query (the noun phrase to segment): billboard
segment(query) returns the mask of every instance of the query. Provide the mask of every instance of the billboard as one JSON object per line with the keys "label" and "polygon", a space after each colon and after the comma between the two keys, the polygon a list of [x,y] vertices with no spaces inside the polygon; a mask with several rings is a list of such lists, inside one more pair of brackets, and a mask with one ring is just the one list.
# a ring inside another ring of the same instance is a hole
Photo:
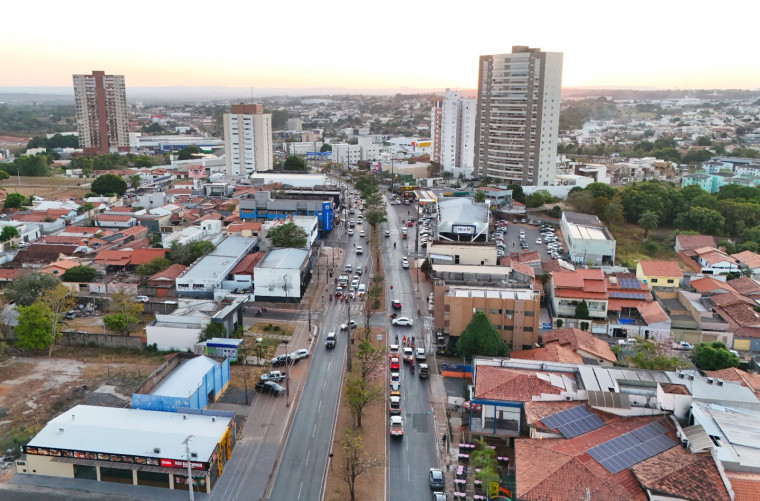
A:
{"label": "billboard", "polygon": [[322,204],[321,216],[322,224],[322,231],[331,231],[332,227],[332,209],[331,202],[325,200]]}
{"label": "billboard", "polygon": [[474,225],[452,225],[452,233],[459,235],[474,235],[476,228]]}

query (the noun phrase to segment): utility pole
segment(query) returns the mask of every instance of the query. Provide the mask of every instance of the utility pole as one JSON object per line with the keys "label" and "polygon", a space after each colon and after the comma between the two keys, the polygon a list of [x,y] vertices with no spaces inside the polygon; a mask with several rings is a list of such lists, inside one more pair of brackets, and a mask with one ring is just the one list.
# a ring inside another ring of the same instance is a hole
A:
{"label": "utility pole", "polygon": [[349,302],[347,303],[348,309],[347,307],[348,315],[347,328],[348,332],[347,363],[347,372],[352,372],[352,340],[351,317],[351,303]]}
{"label": "utility pole", "polygon": [[187,482],[189,490],[189,497],[190,501],[194,501],[193,481],[191,465],[191,461],[189,449],[189,440],[195,436],[191,434],[181,443],[185,445],[186,458],[187,466]]}

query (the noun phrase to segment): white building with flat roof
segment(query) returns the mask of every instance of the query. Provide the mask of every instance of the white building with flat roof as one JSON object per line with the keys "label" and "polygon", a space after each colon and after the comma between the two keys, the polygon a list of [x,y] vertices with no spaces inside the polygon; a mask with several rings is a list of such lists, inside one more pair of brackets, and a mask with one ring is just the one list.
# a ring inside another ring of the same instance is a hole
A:
{"label": "white building with flat roof", "polygon": [[267,255],[255,268],[254,292],[257,301],[274,301],[295,302],[299,301],[305,288],[309,273],[309,251],[301,249],[285,248],[278,248],[270,251]]}
{"label": "white building with flat roof", "polygon": [[613,265],[615,258],[616,242],[607,229],[596,216],[565,211],[562,213],[561,224],[562,235],[565,241],[567,250],[574,264]]}
{"label": "white building with flat roof", "polygon": [[[224,288],[223,284],[232,269],[248,254],[257,246],[258,238],[251,238],[230,236],[221,241],[215,249],[205,256],[201,258],[175,280],[178,297],[214,298],[214,291]],[[231,290],[238,287],[230,285]]]}

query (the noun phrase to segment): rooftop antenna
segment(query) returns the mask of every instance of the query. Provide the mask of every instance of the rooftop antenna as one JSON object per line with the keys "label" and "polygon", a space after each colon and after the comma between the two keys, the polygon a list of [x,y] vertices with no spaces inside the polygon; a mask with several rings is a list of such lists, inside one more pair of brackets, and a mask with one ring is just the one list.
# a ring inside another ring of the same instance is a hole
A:
{"label": "rooftop antenna", "polygon": [[253,88],[251,85],[251,104],[254,104],[254,97]]}

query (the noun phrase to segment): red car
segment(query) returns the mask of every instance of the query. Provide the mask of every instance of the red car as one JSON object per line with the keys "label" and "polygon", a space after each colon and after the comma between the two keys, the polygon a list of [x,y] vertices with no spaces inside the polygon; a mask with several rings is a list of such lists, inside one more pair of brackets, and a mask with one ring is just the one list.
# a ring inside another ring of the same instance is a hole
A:
{"label": "red car", "polygon": [[398,370],[399,368],[399,359],[396,357],[392,357],[390,363],[390,369],[393,370],[393,369]]}
{"label": "red car", "polygon": [[392,300],[392,308],[395,309],[401,309],[402,306],[400,300]]}
{"label": "red car", "polygon": [[407,222],[407,227],[411,227],[415,225],[414,224],[412,221],[408,221],[410,222]]}

